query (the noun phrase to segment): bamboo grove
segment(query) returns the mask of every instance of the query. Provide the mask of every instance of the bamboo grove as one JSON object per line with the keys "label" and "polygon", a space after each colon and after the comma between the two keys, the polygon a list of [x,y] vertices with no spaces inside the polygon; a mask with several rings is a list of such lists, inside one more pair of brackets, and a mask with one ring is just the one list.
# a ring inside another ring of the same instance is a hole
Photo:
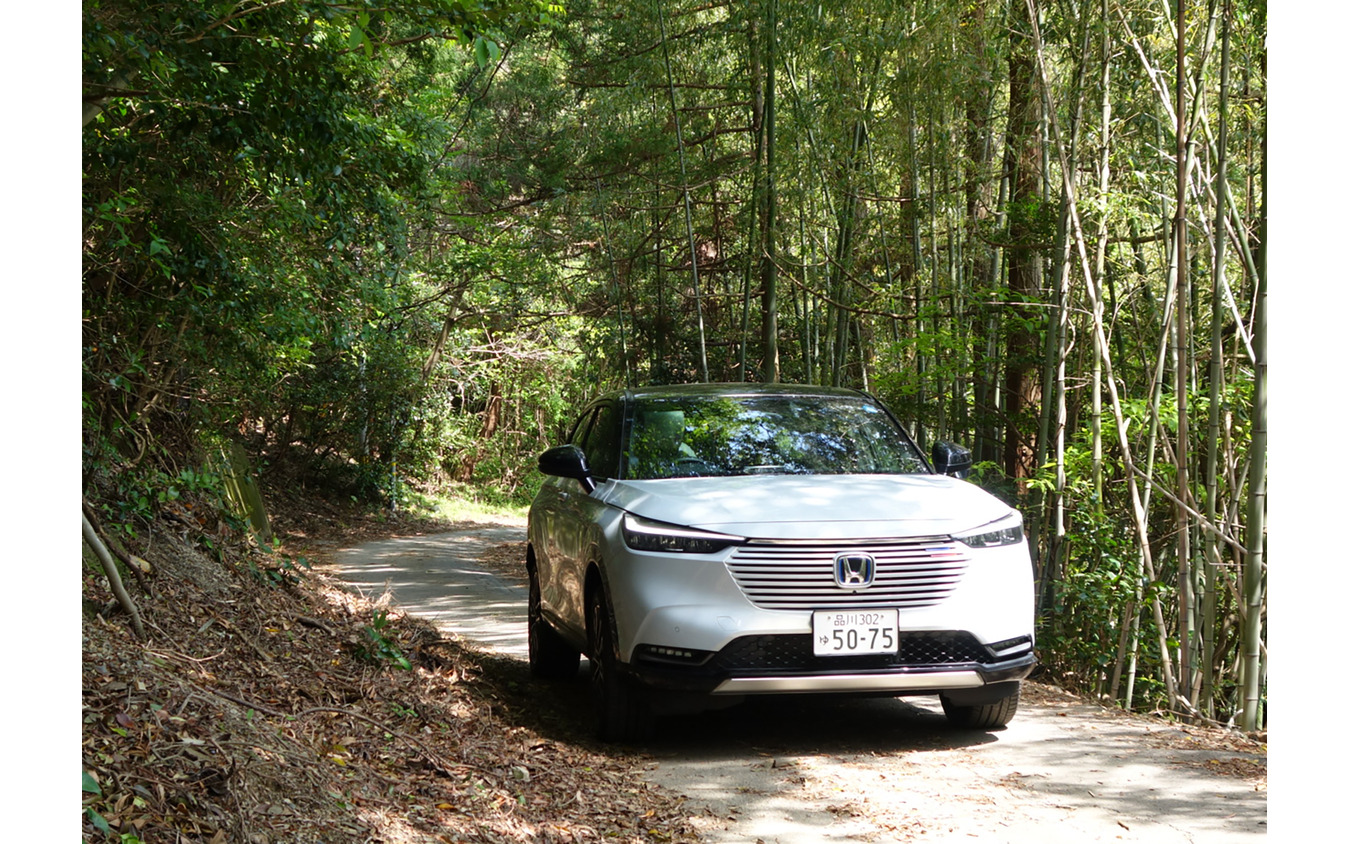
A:
{"label": "bamboo grove", "polygon": [[530,495],[534,452],[555,441],[575,402],[615,385],[702,380],[794,381],[859,387],[879,395],[925,444],[942,437],[973,446],[979,481],[1024,509],[1036,547],[1040,652],[1053,679],[1123,705],[1255,728],[1262,723],[1265,677],[1265,3],[1250,0],[710,0],[578,0],[568,3],[241,3],[85,3],[85,478],[112,478],[124,501],[108,511],[130,525],[146,489],[182,482],[211,443],[240,441],[267,465],[388,497],[463,483],[518,501]]}

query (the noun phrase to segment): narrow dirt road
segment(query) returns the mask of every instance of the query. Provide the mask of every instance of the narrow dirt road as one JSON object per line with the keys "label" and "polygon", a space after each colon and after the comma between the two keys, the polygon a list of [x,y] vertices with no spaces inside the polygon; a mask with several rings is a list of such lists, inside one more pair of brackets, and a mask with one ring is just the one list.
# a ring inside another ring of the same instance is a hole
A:
{"label": "narrow dirt road", "polygon": [[[1102,708],[1043,686],[1028,683],[1021,710],[1008,729],[990,732],[956,732],[948,727],[935,697],[886,700],[757,699],[729,710],[664,720],[658,736],[644,748],[649,759],[640,775],[687,799],[705,841],[804,844],[831,841],[977,840],[1013,844],[1063,844],[1099,841],[1150,842],[1244,842],[1264,840],[1266,831],[1265,747],[1245,741]],[[450,533],[373,542],[335,554],[335,575],[374,596],[388,588],[399,607],[435,621],[446,632],[488,651],[524,661],[526,589],[523,580],[523,525],[480,525]],[[538,704],[563,720],[584,718],[584,683],[542,685]]]}

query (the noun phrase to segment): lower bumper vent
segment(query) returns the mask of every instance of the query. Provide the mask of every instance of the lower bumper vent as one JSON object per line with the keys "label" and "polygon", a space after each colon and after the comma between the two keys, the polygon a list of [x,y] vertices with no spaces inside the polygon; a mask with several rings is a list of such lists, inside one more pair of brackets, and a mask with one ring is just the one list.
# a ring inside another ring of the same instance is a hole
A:
{"label": "lower bumper vent", "polygon": [[950,666],[960,664],[992,664],[999,659],[968,632],[902,632],[899,654],[828,657],[814,656],[811,634],[773,635],[746,637],[733,641],[714,658],[711,664],[717,668],[741,674],[748,672],[780,672],[857,671]]}

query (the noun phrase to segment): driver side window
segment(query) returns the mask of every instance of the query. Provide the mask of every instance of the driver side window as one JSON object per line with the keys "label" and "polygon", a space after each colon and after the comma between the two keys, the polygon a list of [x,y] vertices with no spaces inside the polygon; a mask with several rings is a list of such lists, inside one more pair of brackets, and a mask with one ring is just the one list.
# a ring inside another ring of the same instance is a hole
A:
{"label": "driver side window", "polygon": [[615,405],[604,405],[599,408],[582,445],[594,476],[599,479],[607,479],[617,477],[618,469],[618,447],[621,419]]}

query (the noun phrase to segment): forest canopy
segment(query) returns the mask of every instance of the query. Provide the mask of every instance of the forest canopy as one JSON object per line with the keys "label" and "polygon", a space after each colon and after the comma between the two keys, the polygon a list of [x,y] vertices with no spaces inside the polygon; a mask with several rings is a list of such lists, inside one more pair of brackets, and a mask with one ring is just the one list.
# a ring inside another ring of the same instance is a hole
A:
{"label": "forest canopy", "polygon": [[393,0],[389,2],[84,2],[82,16],[82,442],[84,495],[135,544],[136,526],[169,496],[214,484],[213,457],[238,446],[265,471],[396,507],[453,488],[525,502],[538,482],[533,455],[557,440],[579,401],[615,386],[707,380],[786,381],[856,387],[881,397],[926,447],[940,437],[972,446],[981,483],[1023,509],[1036,545],[1041,656],[1058,680],[1123,704],[1254,726],[1264,705],[1266,5],[1258,0],[862,0],[714,2]]}

